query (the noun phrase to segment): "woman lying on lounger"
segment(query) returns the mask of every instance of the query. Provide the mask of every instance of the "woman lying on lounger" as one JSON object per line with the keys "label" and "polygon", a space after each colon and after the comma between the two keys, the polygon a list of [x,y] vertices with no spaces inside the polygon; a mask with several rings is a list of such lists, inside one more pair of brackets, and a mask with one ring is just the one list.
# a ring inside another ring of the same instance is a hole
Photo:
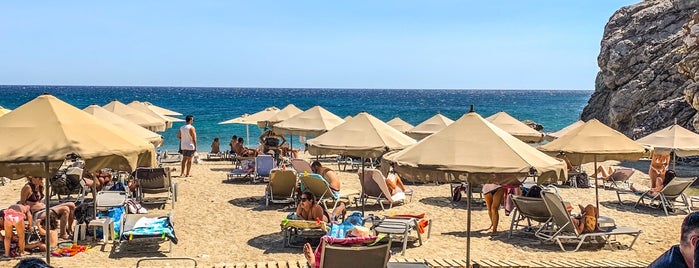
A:
{"label": "woman lying on lounger", "polygon": [[340,217],[346,212],[345,204],[341,202],[337,205],[332,214],[328,215],[321,206],[317,203],[314,195],[310,192],[305,192],[301,194],[301,199],[295,214],[298,220],[309,220],[307,221],[321,220],[325,222],[337,222]]}
{"label": "woman lying on lounger", "polygon": [[[676,174],[674,170],[668,170],[665,172],[665,176],[664,178],[657,176],[651,183],[651,185],[655,185],[656,186],[650,188],[650,196],[654,196],[659,192],[676,177]],[[642,194],[646,191],[643,191],[636,189],[632,183],[629,187],[632,191],[638,194]]]}

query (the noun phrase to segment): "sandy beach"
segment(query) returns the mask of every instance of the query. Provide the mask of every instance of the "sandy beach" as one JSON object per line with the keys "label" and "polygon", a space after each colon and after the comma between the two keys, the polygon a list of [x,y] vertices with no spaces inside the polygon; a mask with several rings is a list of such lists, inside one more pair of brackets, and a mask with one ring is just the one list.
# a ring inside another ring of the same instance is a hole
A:
{"label": "sandy beach", "polygon": [[[178,202],[173,210],[168,204],[164,210],[150,209],[148,214],[161,215],[173,211],[176,231],[179,242],[170,253],[110,253],[111,243],[102,251],[101,244],[88,241],[83,242],[94,247],[73,257],[52,258],[52,265],[59,267],[135,267],[137,260],[142,257],[162,256],[195,258],[201,267],[220,267],[241,262],[282,261],[303,259],[300,248],[283,248],[279,222],[294,208],[282,205],[265,206],[263,198],[265,184],[251,184],[247,182],[226,182],[226,172],[232,168],[230,161],[204,161],[193,166],[192,177],[173,179],[179,184]],[[631,250],[617,250],[588,246],[577,252],[563,252],[554,244],[542,244],[531,233],[515,232],[511,239],[506,238],[512,217],[505,216],[502,209],[499,225],[500,233],[492,238],[483,230],[490,225],[484,205],[476,205],[473,210],[473,225],[471,255],[473,260],[544,260],[557,259],[580,260],[617,260],[622,259],[651,261],[671,246],[678,243],[681,222],[686,214],[682,212],[666,217],[661,210],[617,204],[615,191],[600,189],[600,213],[615,219],[617,224],[641,228],[643,232]],[[415,214],[424,213],[433,220],[431,238],[423,246],[409,245],[404,257],[422,259],[430,258],[465,259],[466,251],[466,200],[454,203],[449,200],[449,184],[413,184],[407,185],[415,191],[412,202],[382,211],[378,205],[367,207],[367,213],[382,215],[410,213]],[[564,200],[571,202],[573,206],[591,204],[595,202],[594,188],[579,189],[560,187],[559,191]],[[0,187],[0,203],[5,204],[16,203],[24,180],[19,180]],[[343,191],[360,191],[358,175],[354,172],[339,172],[342,182]],[[631,179],[634,184],[648,186],[647,162],[635,162],[637,170]],[[16,260],[2,260],[0,266],[8,267],[15,264]],[[625,200],[631,202],[638,198],[634,195],[625,195]],[[185,265],[175,262],[163,262],[156,265]],[[626,237],[619,237],[623,245],[631,241]],[[583,166],[589,173],[592,169],[592,163]],[[619,162],[607,161],[606,165],[617,165]],[[179,174],[179,165],[169,165],[178,169],[174,174]],[[362,210],[357,207],[350,207],[349,211]],[[397,242],[392,249],[400,251]],[[326,163],[335,170],[336,164]]]}

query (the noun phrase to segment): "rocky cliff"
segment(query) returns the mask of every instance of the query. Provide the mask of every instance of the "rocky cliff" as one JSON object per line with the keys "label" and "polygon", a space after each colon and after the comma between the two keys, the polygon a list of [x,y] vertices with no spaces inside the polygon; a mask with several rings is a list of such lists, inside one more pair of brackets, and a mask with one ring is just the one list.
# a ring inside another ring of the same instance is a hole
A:
{"label": "rocky cliff", "polygon": [[631,137],[638,138],[673,124],[676,118],[679,124],[691,130],[699,129],[699,79],[699,36],[699,16],[696,12],[699,8],[699,0],[648,0],[637,4],[621,8],[612,15],[604,30],[598,62],[600,69],[595,82],[595,90],[581,116],[583,120],[596,118]]}

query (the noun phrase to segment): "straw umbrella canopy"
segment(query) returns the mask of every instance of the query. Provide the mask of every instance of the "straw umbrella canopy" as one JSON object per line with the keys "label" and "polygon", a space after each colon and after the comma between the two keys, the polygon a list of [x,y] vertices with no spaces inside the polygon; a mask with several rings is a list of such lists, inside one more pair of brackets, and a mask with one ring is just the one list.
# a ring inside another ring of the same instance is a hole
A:
{"label": "straw umbrella canopy", "polygon": [[[307,149],[311,155],[335,154],[362,157],[362,164],[365,158],[376,158],[389,151],[398,150],[405,148],[417,142],[415,140],[398,131],[377,118],[364,111],[353,117],[353,118],[325,133],[313,139],[307,141]],[[362,179],[362,195],[364,192],[364,184]],[[364,203],[362,203],[362,211],[364,211]],[[362,170],[364,169],[364,165],[362,165]]]}
{"label": "straw umbrella canopy", "polygon": [[585,122],[581,120],[579,120],[565,127],[558,131],[552,133],[548,133],[545,135],[545,139],[549,141],[555,140],[556,139],[564,135],[573,129],[574,129],[584,124]]}
{"label": "straw umbrella canopy", "polygon": [[249,146],[250,142],[249,129],[249,125],[257,125],[257,121],[264,121],[268,119],[276,114],[280,111],[277,107],[268,107],[263,110],[258,112],[251,115],[247,114],[243,114],[242,116],[238,117],[218,123],[219,124],[245,124],[246,128],[247,146]]}
{"label": "straw umbrella canopy", "polygon": [[284,134],[315,137],[318,136],[345,122],[343,119],[325,109],[320,106],[315,106],[307,110],[288,119],[274,125],[273,130],[278,134]]}
{"label": "straw umbrella canopy", "polygon": [[420,139],[424,138],[441,130],[453,123],[454,121],[438,113],[434,116],[428,119],[406,132],[407,135],[416,139]]}
{"label": "straw umbrella canopy", "polygon": [[387,122],[388,125],[403,133],[405,133],[410,130],[414,128],[414,126],[401,119],[400,117],[396,117]]}
{"label": "straw umbrella canopy", "polygon": [[[653,146],[655,152],[665,153],[667,154],[673,151],[675,156],[685,157],[699,155],[699,135],[677,124],[673,124],[673,125],[655,132],[635,141],[641,144]],[[673,159],[673,167],[674,169],[676,159]]]}
{"label": "straw umbrella canopy", "polygon": [[184,115],[178,112],[174,111],[161,107],[155,105],[149,102],[142,102],[146,105],[152,110],[159,114],[163,115],[174,116],[181,116]]}
{"label": "straw umbrella canopy", "polygon": [[290,104],[285,107],[276,113],[265,120],[259,120],[257,123],[258,127],[263,128],[266,126],[271,128],[275,124],[285,120],[303,112],[304,111],[292,104]]}
{"label": "straw umbrella canopy", "polygon": [[118,101],[119,100],[115,100],[103,106],[107,110],[116,114],[151,131],[157,132],[161,132],[166,130],[166,124],[163,119],[146,114],[140,111],[130,107],[125,104]]}
{"label": "straw umbrella canopy", "polygon": [[5,107],[0,106],[0,116],[1,116],[8,113],[12,111],[12,110],[4,108]]}
{"label": "straw umbrella canopy", "polygon": [[[105,122],[50,95],[42,95],[24,104],[5,116],[0,117],[0,138],[3,142],[3,150],[0,150],[0,176],[16,179],[30,175],[47,178],[46,187],[46,207],[49,207],[50,191],[50,178],[61,165],[69,153],[77,154],[85,161],[88,171],[94,172],[102,168],[130,171],[139,166],[155,166],[155,151],[153,145],[143,139]],[[46,251],[47,262],[50,262],[50,250]],[[49,244],[49,237],[45,243]]]}
{"label": "straw umbrella canopy", "polygon": [[[564,163],[546,155],[485,120],[475,112],[471,111],[439,132],[427,137],[416,144],[398,152],[386,154],[384,158],[399,165],[408,167],[415,171],[420,172],[449,173],[453,181],[463,181],[468,182],[469,197],[472,184],[495,183],[501,184],[518,183],[535,169],[538,173],[551,172],[556,173],[558,177],[565,177],[566,167]],[[467,220],[467,262],[470,262],[470,231],[471,227],[470,198],[467,198],[468,215]]]}
{"label": "straw umbrella canopy", "polygon": [[[540,150],[548,154],[553,155],[564,152],[573,165],[579,165],[583,163],[594,162],[594,169],[593,173],[597,173],[597,162],[609,160],[628,160],[635,161],[643,157],[647,150],[645,147],[627,137],[623,134],[607,126],[596,119],[592,119],[580,126],[571,130],[566,134],[547,144],[539,147]],[[596,175],[595,178],[595,188],[596,206],[599,207],[599,201]]]}
{"label": "straw umbrella canopy", "polygon": [[141,137],[145,139],[156,147],[163,145],[163,140],[162,136],[138,125],[95,104],[94,104],[87,107],[82,110],[94,116],[119,128],[135,135]]}
{"label": "straw umbrella canopy", "polygon": [[525,142],[532,143],[537,143],[543,141],[543,134],[525,124],[503,111],[501,111],[486,118],[489,122],[511,134],[513,136]]}
{"label": "straw umbrella canopy", "polygon": [[172,123],[175,122],[184,122],[184,120],[182,119],[176,118],[158,113],[153,110],[149,106],[142,102],[138,101],[132,101],[132,102],[127,105],[127,106],[156,118],[158,118],[164,121],[166,125],[166,128],[172,128]]}

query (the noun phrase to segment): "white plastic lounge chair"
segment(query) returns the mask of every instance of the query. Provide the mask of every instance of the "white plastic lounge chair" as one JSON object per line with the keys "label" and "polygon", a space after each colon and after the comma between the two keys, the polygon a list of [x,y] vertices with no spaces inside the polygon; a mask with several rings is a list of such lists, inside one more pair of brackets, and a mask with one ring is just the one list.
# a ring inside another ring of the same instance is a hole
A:
{"label": "white plastic lounge chair", "polygon": [[272,169],[276,167],[276,164],[273,156],[269,155],[257,155],[255,163],[255,175],[253,179],[253,183],[260,181],[264,182],[268,182]]}
{"label": "white plastic lounge chair", "polygon": [[412,191],[401,192],[391,195],[383,175],[379,170],[373,169],[366,169],[363,174],[361,172],[359,178],[364,182],[364,197],[359,197],[366,200],[371,199],[375,200],[381,207],[384,211],[384,203],[388,203],[390,208],[392,208],[393,204],[400,203],[405,203],[406,196],[412,196]]}
{"label": "white plastic lounge chair", "polygon": [[563,245],[563,241],[579,241],[574,251],[577,251],[588,238],[600,237],[604,238],[606,244],[610,244],[615,240],[611,238],[612,236],[623,235],[628,235],[633,237],[633,240],[628,247],[630,250],[638,237],[642,232],[642,230],[630,227],[619,226],[607,227],[602,232],[586,233],[580,234],[572,223],[571,216],[566,209],[559,195],[553,192],[547,191],[542,191],[542,197],[547,208],[551,214],[553,223],[556,225],[554,230],[549,239],[557,242],[562,250],[566,251]]}
{"label": "white plastic lounge chair", "polygon": [[277,204],[284,204],[293,203],[296,205],[294,194],[295,195],[296,184],[297,180],[296,174],[291,170],[274,170],[271,172],[270,179],[268,185],[265,190],[265,203],[267,207],[270,202]]}
{"label": "white plastic lounge chair", "polygon": [[403,217],[399,216],[391,217],[385,217],[373,223],[372,228],[377,235],[382,234],[388,234],[392,241],[395,237],[399,237],[402,244],[402,250],[401,255],[404,256],[407,246],[408,240],[410,240],[410,234],[415,232],[418,239],[414,239],[419,243],[419,246],[423,245],[430,236],[431,232],[431,227],[432,219],[424,219],[427,223],[427,236],[424,240],[418,224],[422,219],[423,221],[424,213],[421,217]]}
{"label": "white plastic lounge chair", "polygon": [[[126,201],[128,197],[128,193],[125,191],[99,191],[95,197],[94,210],[94,215],[98,215],[100,211],[108,210],[109,208],[118,207],[123,209],[122,217],[127,212]],[[121,222],[122,218],[118,218],[114,219],[106,216],[101,216],[91,220],[88,224],[87,228],[102,228],[103,238],[103,242],[106,243],[109,239],[114,237],[115,227],[115,222]],[[93,231],[93,239],[96,239],[96,231]],[[76,229],[77,231],[78,225],[77,224]]]}
{"label": "white plastic lounge chair", "polygon": [[674,211],[681,208],[685,210],[690,214],[692,210],[687,197],[684,192],[697,178],[675,178],[667,184],[661,191],[654,195],[653,196],[649,190],[642,194],[638,201],[636,203],[634,207],[638,206],[640,204],[645,204],[645,199],[649,199],[649,205],[655,204],[659,207],[662,207],[666,216],[669,215],[669,211]]}

